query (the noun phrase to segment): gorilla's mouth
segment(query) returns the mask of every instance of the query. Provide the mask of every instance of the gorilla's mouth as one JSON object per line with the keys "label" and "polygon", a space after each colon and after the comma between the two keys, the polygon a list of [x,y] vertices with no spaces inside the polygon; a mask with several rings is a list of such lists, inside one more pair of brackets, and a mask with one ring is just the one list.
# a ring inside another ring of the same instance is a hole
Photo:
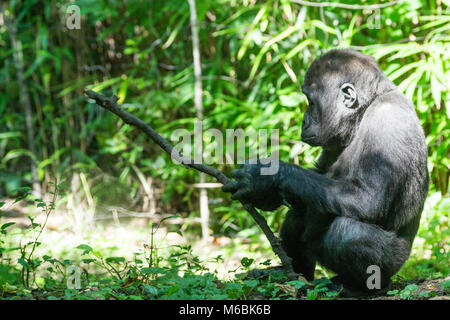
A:
{"label": "gorilla's mouth", "polygon": [[312,135],[306,136],[302,135],[301,138],[302,141],[312,146],[319,146],[320,144],[318,140],[317,139],[317,135]]}
{"label": "gorilla's mouth", "polygon": [[301,137],[302,141],[306,142],[313,141],[316,139],[316,135],[301,135]]}

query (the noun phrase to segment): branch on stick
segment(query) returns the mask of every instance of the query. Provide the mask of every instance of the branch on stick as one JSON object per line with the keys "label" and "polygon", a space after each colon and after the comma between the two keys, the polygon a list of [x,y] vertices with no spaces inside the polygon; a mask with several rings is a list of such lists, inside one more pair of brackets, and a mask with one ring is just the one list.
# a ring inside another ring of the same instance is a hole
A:
{"label": "branch on stick", "polygon": [[[165,139],[144,122],[121,108],[117,103],[119,97],[107,97],[93,91],[85,89],[84,94],[95,101],[96,104],[110,111],[122,119],[126,123],[136,127],[142,131],[147,135],[167,153],[175,160],[183,164],[188,168],[193,168],[217,179],[220,183],[225,184],[231,180],[220,171],[207,165],[195,163],[191,158],[183,155],[177,150]],[[263,216],[252,206],[242,202],[243,207],[249,212],[252,217],[262,230],[272,246],[273,251],[277,254],[281,261],[283,267],[287,274],[289,279],[296,279],[298,275],[294,271],[292,265],[292,260],[283,249],[281,245],[281,240],[275,236],[272,232]]]}

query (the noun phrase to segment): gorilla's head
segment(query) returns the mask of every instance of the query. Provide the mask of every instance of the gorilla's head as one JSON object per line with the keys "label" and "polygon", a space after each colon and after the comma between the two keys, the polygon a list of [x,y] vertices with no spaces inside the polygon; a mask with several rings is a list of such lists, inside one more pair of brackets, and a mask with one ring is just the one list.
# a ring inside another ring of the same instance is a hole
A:
{"label": "gorilla's head", "polygon": [[382,72],[373,58],[367,55],[351,50],[332,50],[314,61],[306,73],[302,89],[308,100],[309,106],[304,115],[302,125],[302,140],[310,145],[327,147],[340,146],[346,146],[350,141],[353,133],[357,126],[358,122],[366,109],[376,97],[384,92],[394,89],[395,87]]}

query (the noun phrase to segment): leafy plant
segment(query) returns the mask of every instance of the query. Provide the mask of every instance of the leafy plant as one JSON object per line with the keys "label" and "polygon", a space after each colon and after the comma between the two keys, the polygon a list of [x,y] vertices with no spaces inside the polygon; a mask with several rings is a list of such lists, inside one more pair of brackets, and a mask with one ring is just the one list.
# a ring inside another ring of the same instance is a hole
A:
{"label": "leafy plant", "polygon": [[[52,196],[51,200],[47,203],[40,199],[34,199],[37,208],[41,208],[44,216],[44,222],[41,224],[36,223],[34,218],[28,216],[31,224],[30,229],[36,232],[33,239],[25,244],[20,243],[19,249],[20,255],[18,262],[21,266],[21,277],[23,285],[27,288],[34,284],[35,278],[35,271],[43,262],[39,257],[35,257],[34,254],[37,247],[42,244],[38,241],[47,224],[49,216],[55,209],[55,204],[59,189],[57,183],[50,182],[50,185],[53,185],[53,189],[50,193]],[[24,199],[31,194],[31,189],[28,189],[24,195],[16,199],[15,202],[17,202]]]}

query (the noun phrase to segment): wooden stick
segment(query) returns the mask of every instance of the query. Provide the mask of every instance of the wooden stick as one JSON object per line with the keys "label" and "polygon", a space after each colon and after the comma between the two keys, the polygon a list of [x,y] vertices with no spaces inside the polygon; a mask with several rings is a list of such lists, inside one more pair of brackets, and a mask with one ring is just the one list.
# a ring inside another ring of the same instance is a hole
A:
{"label": "wooden stick", "polygon": [[[85,89],[84,94],[90,98],[95,100],[96,104],[110,111],[122,119],[127,124],[135,126],[146,134],[167,153],[174,159],[183,164],[188,168],[193,168],[217,179],[220,183],[225,184],[231,181],[220,171],[207,165],[195,163],[191,158],[183,155],[179,152],[165,139],[144,122],[121,108],[117,103],[119,97],[113,96],[109,98],[93,91]],[[275,254],[277,254],[281,261],[283,267],[286,272],[289,279],[297,279],[298,274],[295,273],[292,266],[292,260],[285,252],[281,245],[281,240],[275,236],[272,232],[263,216],[251,205],[241,202],[243,206],[249,213],[262,230],[269,241]]]}

